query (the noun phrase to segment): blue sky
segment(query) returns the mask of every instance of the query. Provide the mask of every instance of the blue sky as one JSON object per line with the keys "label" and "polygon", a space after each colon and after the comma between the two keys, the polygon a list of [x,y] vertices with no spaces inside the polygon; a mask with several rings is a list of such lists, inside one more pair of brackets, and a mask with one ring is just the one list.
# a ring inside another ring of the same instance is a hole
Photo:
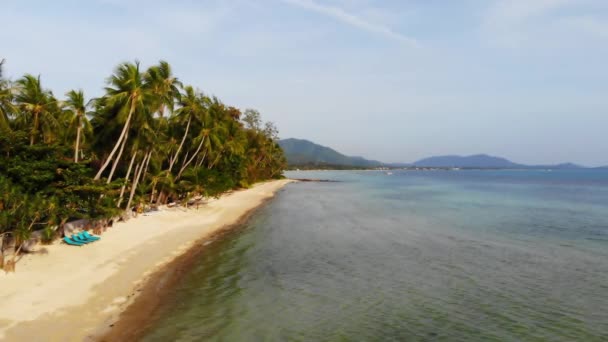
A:
{"label": "blue sky", "polygon": [[83,88],[89,96],[100,96],[105,79],[119,62],[137,59],[147,66],[161,59],[169,60],[180,79],[241,108],[255,108],[279,127],[282,137],[305,138],[347,153],[387,161],[411,161],[431,155],[489,153],[525,163],[548,163],[569,161],[590,165],[608,165],[608,0],[471,0],[451,1],[429,0],[255,0],[181,1],[59,0],[53,1],[3,0],[0,15],[0,58],[7,58],[6,72],[13,80],[25,73],[41,74],[44,85],[60,95],[73,88]]}

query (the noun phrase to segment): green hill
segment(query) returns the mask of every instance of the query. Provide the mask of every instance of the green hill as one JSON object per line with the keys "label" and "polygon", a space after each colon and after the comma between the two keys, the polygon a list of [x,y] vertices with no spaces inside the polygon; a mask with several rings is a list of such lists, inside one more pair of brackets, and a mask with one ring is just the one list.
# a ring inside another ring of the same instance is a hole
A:
{"label": "green hill", "polygon": [[354,156],[347,156],[334,150],[334,149],[317,144],[307,140],[290,138],[278,141],[285,154],[289,166],[301,168],[323,168],[332,169],[384,167],[395,168],[411,167],[462,168],[501,169],[572,169],[585,168],[582,166],[570,163],[566,163],[551,165],[526,165],[513,162],[504,158],[481,154],[466,156],[451,155],[431,157],[419,160],[413,163],[384,163],[374,160],[369,160],[362,157]]}
{"label": "green hill", "polygon": [[368,160],[361,157],[354,156],[347,156],[327,147],[316,144],[307,140],[295,139],[291,138],[278,141],[283,150],[287,159],[288,165],[293,166],[327,166],[350,167],[371,167],[382,166],[381,162],[372,160]]}
{"label": "green hill", "polygon": [[491,156],[483,154],[476,154],[478,155],[464,156],[457,156],[453,155],[443,156],[436,156],[420,160],[414,163],[413,166],[426,167],[452,167],[475,168],[512,169],[574,169],[583,168],[582,166],[571,163],[565,163],[550,165],[528,165],[516,163],[513,162],[504,158]]}

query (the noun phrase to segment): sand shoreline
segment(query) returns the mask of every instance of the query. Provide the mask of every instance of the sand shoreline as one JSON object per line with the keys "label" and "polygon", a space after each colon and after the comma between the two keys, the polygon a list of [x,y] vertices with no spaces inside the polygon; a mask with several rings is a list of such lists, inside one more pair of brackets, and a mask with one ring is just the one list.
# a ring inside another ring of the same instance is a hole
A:
{"label": "sand shoreline", "polygon": [[84,247],[73,247],[60,244],[48,246],[48,254],[26,256],[17,266],[17,273],[0,276],[0,339],[19,340],[79,341],[100,339],[100,333],[112,333],[102,328],[115,324],[116,331],[123,334],[128,333],[117,320],[122,311],[131,315],[138,312],[136,304],[149,310],[154,308],[161,299],[155,304],[145,300],[153,287],[159,294],[180,278],[180,266],[185,266],[189,258],[204,249],[203,241],[226,229],[239,223],[250,213],[269,199],[291,180],[282,180],[258,184],[250,189],[233,192],[196,209],[174,209],[164,211],[118,224],[103,235],[101,241]]}
{"label": "sand shoreline", "polygon": [[244,226],[251,216],[272,198],[268,198],[258,206],[248,211],[236,222],[200,239],[184,253],[156,271],[146,279],[142,286],[134,290],[134,296],[119,314],[99,329],[94,340],[101,342],[126,341],[138,341],[157,322],[160,309],[163,304],[170,302],[173,295],[172,291],[196,264],[200,259],[200,255],[206,251],[205,246],[218,240],[228,233],[232,233]]}

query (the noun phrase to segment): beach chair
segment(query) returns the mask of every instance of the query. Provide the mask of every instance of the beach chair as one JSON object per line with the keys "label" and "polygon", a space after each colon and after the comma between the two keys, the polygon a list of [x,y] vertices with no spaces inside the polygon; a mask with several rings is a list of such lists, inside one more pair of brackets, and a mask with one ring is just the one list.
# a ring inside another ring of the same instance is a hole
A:
{"label": "beach chair", "polygon": [[84,244],[76,241],[74,241],[68,237],[64,237],[63,240],[66,244],[76,246],[81,246]]}
{"label": "beach chair", "polygon": [[86,231],[84,231],[80,233],[81,235],[82,236],[90,240],[94,240],[94,241],[102,239],[100,237],[92,235]]}

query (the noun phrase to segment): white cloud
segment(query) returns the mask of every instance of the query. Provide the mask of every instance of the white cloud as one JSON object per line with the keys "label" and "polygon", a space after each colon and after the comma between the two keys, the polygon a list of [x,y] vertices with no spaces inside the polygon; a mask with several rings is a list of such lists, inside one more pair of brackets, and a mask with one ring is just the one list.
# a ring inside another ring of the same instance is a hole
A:
{"label": "white cloud", "polygon": [[386,26],[379,24],[369,22],[360,17],[350,13],[339,7],[322,5],[312,0],[281,0],[282,2],[308,10],[319,13],[359,29],[384,36],[412,46],[418,45],[418,42],[412,38],[397,32]]}

